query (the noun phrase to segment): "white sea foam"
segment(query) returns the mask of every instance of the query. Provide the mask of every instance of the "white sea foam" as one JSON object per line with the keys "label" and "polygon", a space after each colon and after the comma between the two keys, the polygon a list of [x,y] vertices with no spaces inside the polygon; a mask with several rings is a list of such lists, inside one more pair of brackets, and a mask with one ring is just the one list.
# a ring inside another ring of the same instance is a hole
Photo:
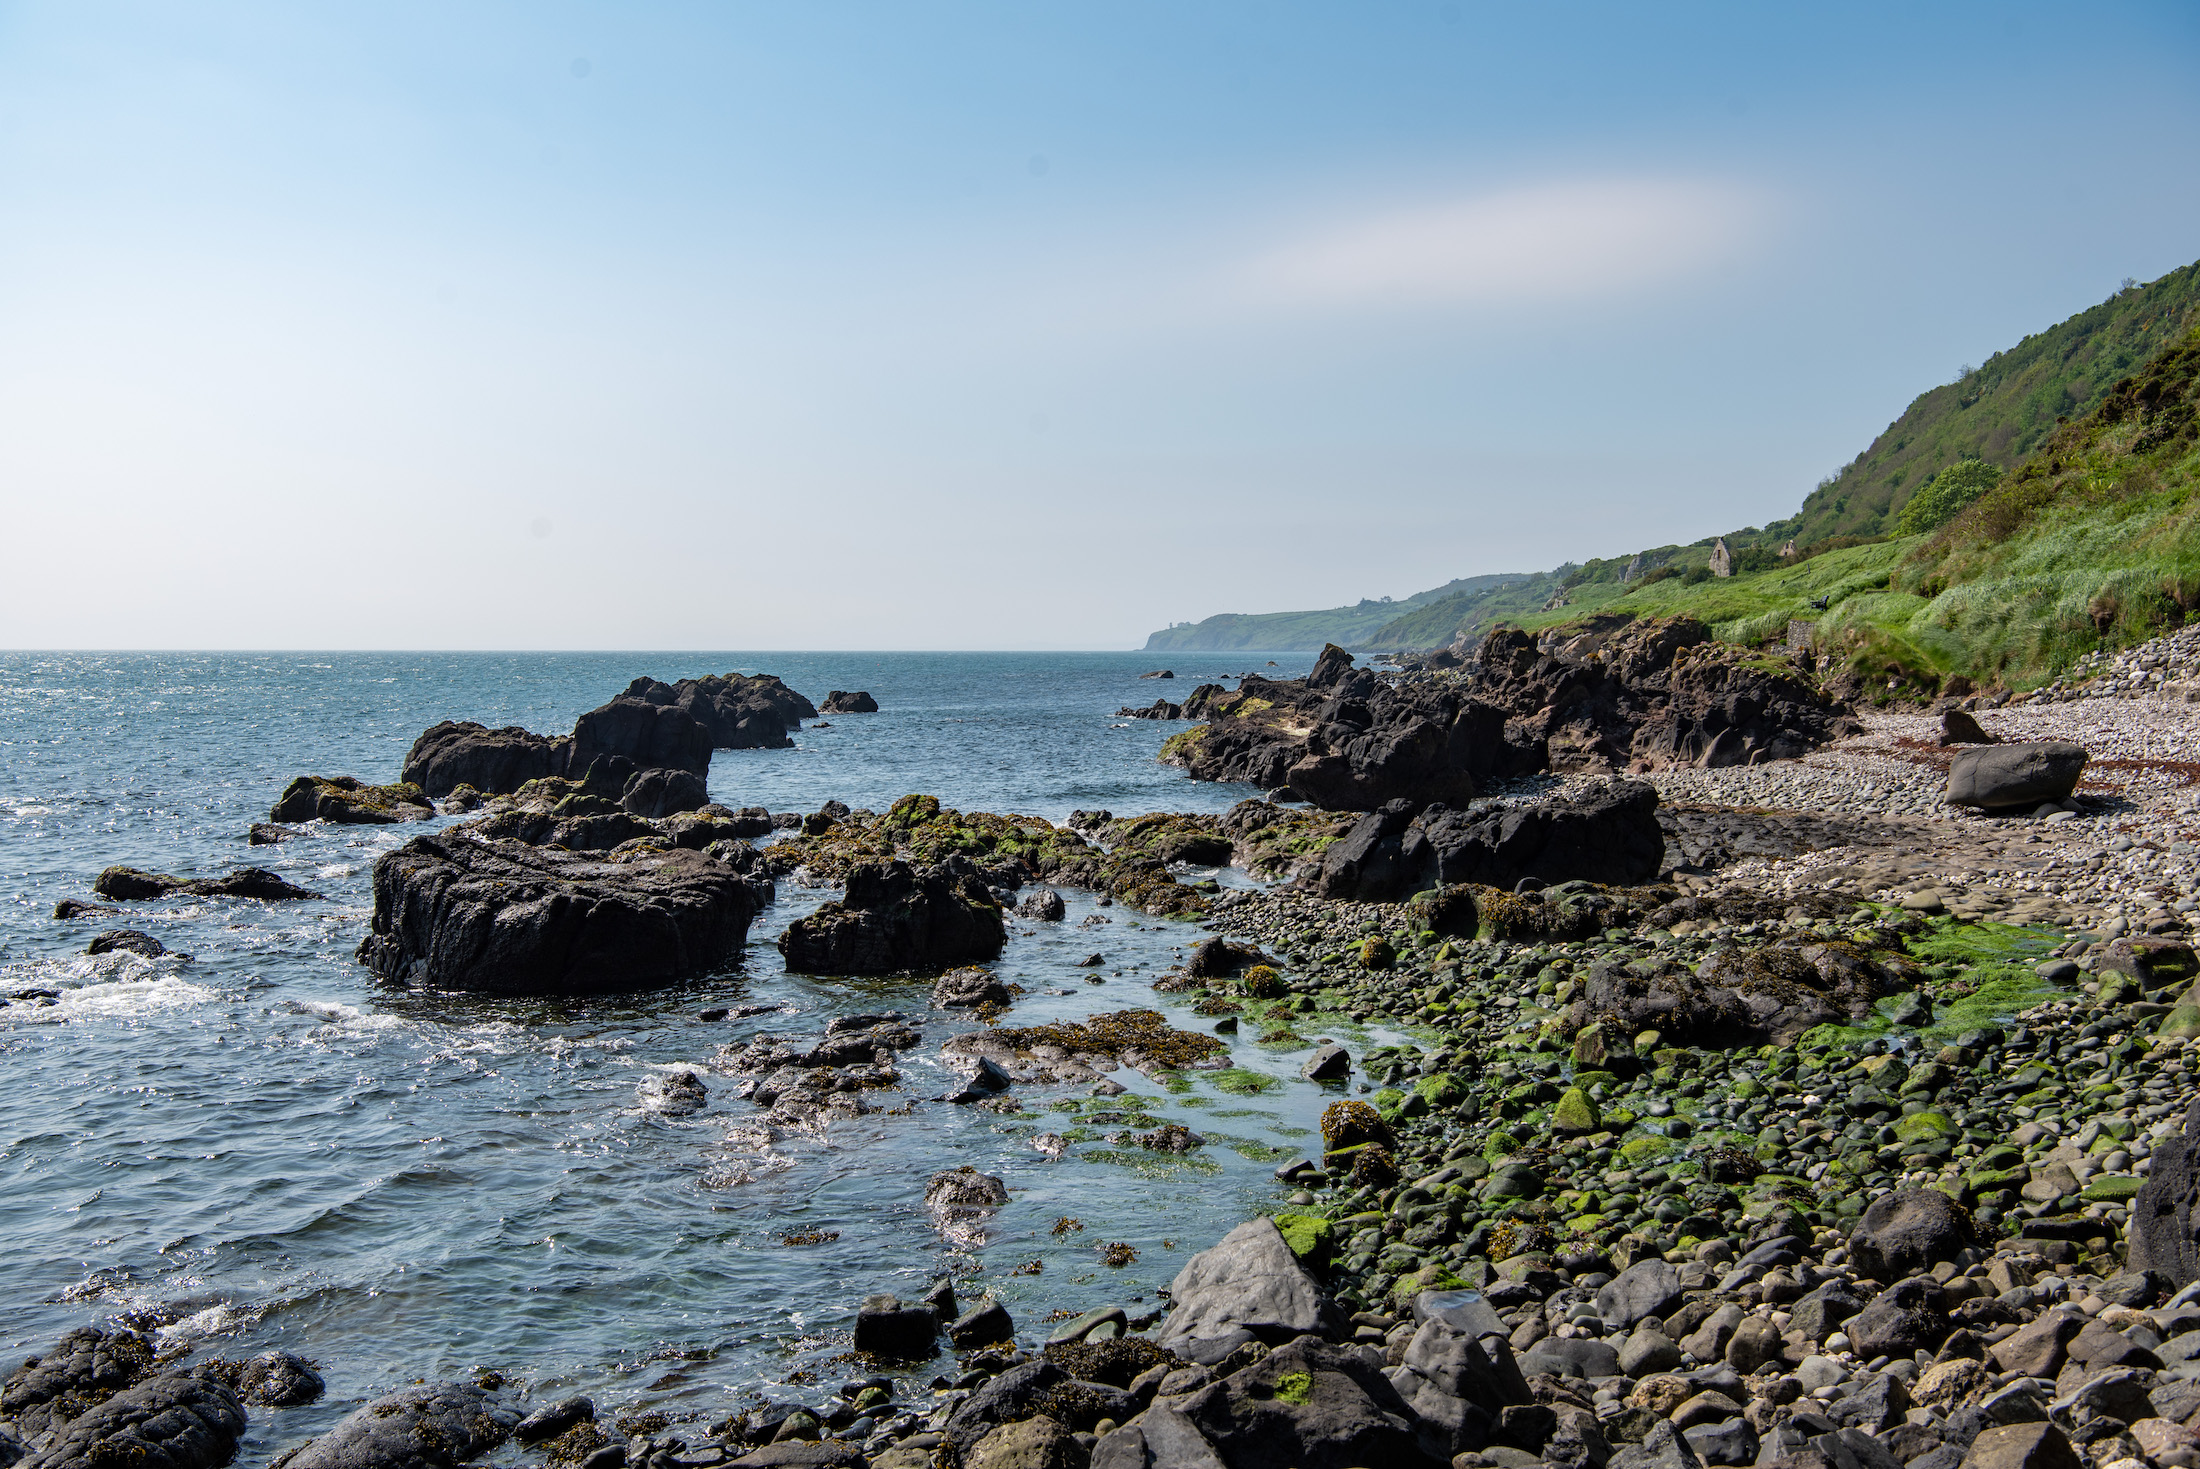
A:
{"label": "white sea foam", "polygon": [[218,1000],[218,991],[171,974],[154,974],[148,977],[87,984],[62,991],[53,1007],[32,1014],[72,1018],[119,1018],[201,1006]]}

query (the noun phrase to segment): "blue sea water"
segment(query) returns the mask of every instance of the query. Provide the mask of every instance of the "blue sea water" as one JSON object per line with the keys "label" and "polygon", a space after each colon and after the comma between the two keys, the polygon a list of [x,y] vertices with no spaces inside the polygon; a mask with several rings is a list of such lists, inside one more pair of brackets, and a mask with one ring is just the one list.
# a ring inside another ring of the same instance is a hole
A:
{"label": "blue sea water", "polygon": [[[371,913],[371,864],[422,828],[327,827],[281,847],[247,848],[245,830],[301,772],[392,780],[414,735],[445,717],[560,731],[636,677],[772,671],[819,702],[829,689],[870,690],[883,711],[800,731],[795,750],[717,753],[710,790],[723,803],[808,811],[833,798],[876,809],[918,790],[958,807],[1064,817],[1072,810],[1221,810],[1254,791],[1194,783],[1154,758],[1173,724],[1115,719],[1114,710],[1247,671],[1303,674],[1305,655],[1170,654],[1175,681],[1140,680],[1157,654],[0,654],[0,994],[52,989],[56,1001],[0,1007],[0,1237],[8,1243],[0,1348],[20,1359],[74,1327],[154,1307],[174,1348],[237,1357],[278,1345],[320,1362],[331,1393],[309,1409],[256,1411],[240,1463],[261,1464],[373,1395],[414,1380],[495,1367],[535,1394],[590,1391],[604,1410],[716,1419],[761,1396],[817,1402],[842,1376],[855,1303],[878,1289],[914,1296],[945,1273],[966,1301],[993,1292],[1030,1332],[1049,1310],[1148,1304],[1190,1253],[1279,1196],[1273,1158],[1307,1149],[1323,1096],[1295,1076],[1303,1054],[1232,1037],[1233,1061],[1282,1081],[1255,1099],[1114,1075],[1211,1140],[1184,1160],[1084,1143],[1053,1159],[1031,1141],[1071,1120],[1047,1106],[1082,1092],[1026,1087],[1020,1116],[921,1102],[948,1086],[938,1044],[971,1022],[927,1010],[925,981],[827,979],[787,973],[771,938],[832,893],[783,883],[740,960],[706,982],[590,1003],[496,1001],[379,986],[351,958]],[[757,1032],[817,1034],[834,1014],[904,1010],[926,1035],[906,1059],[908,1115],[873,1115],[814,1134],[773,1135],[710,1063]],[[1148,982],[1201,933],[1072,893],[1067,923],[1017,924],[997,971],[1029,992],[1011,1015],[1020,1023],[1147,1005],[1188,1027],[1206,1024]],[[56,921],[52,910],[113,862],[192,876],[263,864],[327,896],[320,902],[156,901],[96,920]],[[1013,1196],[980,1240],[949,1238],[920,1205],[930,1174],[965,1162],[1006,1178]],[[702,1113],[672,1120],[641,1105],[641,1082],[680,1065],[698,1069],[713,1091]],[[100,927],[142,928],[193,961],[82,953]],[[748,1021],[703,1023],[706,1006],[774,1005]],[[1104,1268],[1097,1247],[1120,1240],[1138,1251],[1129,1267]]]}

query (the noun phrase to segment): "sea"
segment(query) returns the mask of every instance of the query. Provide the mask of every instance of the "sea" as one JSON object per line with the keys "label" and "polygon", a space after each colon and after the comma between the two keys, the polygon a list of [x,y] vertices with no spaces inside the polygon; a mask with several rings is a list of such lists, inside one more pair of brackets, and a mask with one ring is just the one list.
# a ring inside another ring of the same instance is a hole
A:
{"label": "sea", "polygon": [[[1321,1090],[1297,1077],[1306,1050],[1229,1036],[1232,1064],[1269,1080],[1225,1092],[1195,1073],[1168,1086],[1124,1068],[1131,1117],[1183,1122],[1207,1141],[1183,1156],[1140,1149],[1076,1087],[1019,1087],[1021,1113],[932,1102],[953,1080],[938,1046],[974,1022],[928,1008],[929,981],[790,974],[772,939],[834,892],[783,881],[740,957],[706,979],[669,989],[583,1001],[508,1000],[389,987],[353,959],[372,912],[372,865],[425,827],[319,826],[280,846],[247,847],[246,831],[300,773],[394,781],[414,736],[444,718],[560,732],[636,678],[774,672],[819,703],[833,689],[870,691],[881,711],[802,728],[792,750],[717,752],[709,790],[723,804],[809,812],[832,798],[872,810],[919,791],[960,809],[1031,814],[1221,810],[1257,791],[1191,781],[1156,755],[1178,724],[1117,718],[1117,709],[1243,674],[1303,675],[1310,654],[1170,653],[1165,681],[1154,653],[722,653],[0,653],[0,995],[26,995],[0,1008],[0,1351],[19,1362],[81,1325],[136,1323],[180,1361],[290,1350],[319,1364],[329,1393],[303,1409],[255,1409],[239,1463],[263,1464],[372,1397],[410,1383],[495,1371],[533,1401],[584,1391],[606,1419],[656,1414],[701,1427],[761,1401],[818,1402],[877,1368],[848,1359],[855,1309],[874,1291],[914,1298],[947,1277],[964,1303],[998,1298],[1031,1340],[1062,1315],[1112,1303],[1147,1312],[1189,1255],[1287,1195],[1274,1167],[1315,1147]],[[1188,1029],[1213,1024],[1150,985],[1203,931],[1069,891],[1065,922],[1015,922],[997,972],[1025,989],[1009,1024],[1153,1007]],[[838,1014],[902,1012],[925,1036],[903,1059],[905,1108],[792,1134],[767,1128],[713,1061],[758,1033],[814,1037]],[[53,912],[116,863],[192,877],[263,865],[325,896],[310,902],[154,901],[71,922]],[[1011,1202],[975,1231],[943,1225],[921,1203],[931,1176],[964,1163],[1005,1179]],[[705,1109],[677,1118],[648,1106],[649,1079],[685,1067],[710,1088]],[[171,955],[84,954],[107,926],[151,933]],[[918,1403],[946,1358],[897,1372]],[[760,1007],[757,1016],[705,1022],[706,1009]]]}

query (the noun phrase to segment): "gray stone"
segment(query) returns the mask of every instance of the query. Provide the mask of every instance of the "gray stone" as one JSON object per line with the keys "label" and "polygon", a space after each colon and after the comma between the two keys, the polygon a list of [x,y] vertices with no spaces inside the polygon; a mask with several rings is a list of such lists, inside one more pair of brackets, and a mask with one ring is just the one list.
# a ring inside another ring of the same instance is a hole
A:
{"label": "gray stone", "polygon": [[2048,1408],[2049,1418],[2064,1422],[2080,1422],[2093,1417],[2109,1418],[2126,1424],[2156,1415],[2148,1394],[2153,1382],[2153,1373],[2147,1369],[2117,1368],[2090,1377],[2074,1391],[2057,1398]]}
{"label": "gray stone", "polygon": [[1678,1369],[1684,1361],[1681,1348],[1666,1335],[1661,1324],[1653,1320],[1644,1320],[1618,1348],[1618,1364],[1621,1372],[1633,1379]]}
{"label": "gray stone", "polygon": [[1698,1424],[1685,1429],[1682,1436],[1705,1464],[1727,1466],[1744,1466],[1756,1464],[1761,1445],[1756,1431],[1745,1418],[1735,1418],[1723,1422]]}
{"label": "gray stone", "polygon": [[1848,1428],[1818,1435],[1809,1441],[1810,1447],[1820,1454],[1830,1469],[1901,1469],[1900,1462],[1884,1444],[1861,1429]]}
{"label": "gray stone", "polygon": [[446,1469],[474,1458],[503,1442],[522,1416],[473,1383],[454,1381],[406,1388],[366,1403],[319,1437],[279,1462],[285,1469]]}
{"label": "gray stone", "polygon": [[595,1420],[595,1409],[592,1400],[584,1395],[573,1395],[550,1403],[531,1412],[514,1427],[513,1438],[522,1443],[533,1443],[554,1437],[582,1422]]}
{"label": "gray stone", "polygon": [[1597,1310],[1608,1328],[1628,1328],[1647,1317],[1665,1315],[1679,1304],[1684,1294],[1678,1269],[1662,1260],[1645,1260],[1631,1266],[1599,1290],[1596,1299]]}
{"label": "gray stone", "polygon": [[1653,1426],[1641,1443],[1622,1450],[1611,1458],[1609,1469],[1700,1469],[1703,1462],[1694,1447],[1672,1423],[1661,1420]]}
{"label": "gray stone", "polygon": [[[1389,1380],[1361,1351],[1302,1336],[1281,1346],[1257,1362],[1183,1400],[1179,1409],[1225,1464],[1412,1466],[1422,1453],[1412,1413]],[[1286,1380],[1304,1378],[1301,1390],[1281,1391]]]}
{"label": "gray stone", "polygon": [[950,1342],[957,1349],[970,1349],[1013,1340],[1014,1330],[1010,1313],[998,1301],[984,1301],[957,1319],[946,1329]]}
{"label": "gray stone", "polygon": [[1310,1080],[1337,1080],[1349,1076],[1351,1069],[1351,1058],[1345,1046],[1331,1044],[1318,1049],[1302,1066],[1302,1076]]}
{"label": "gray stone", "polygon": [[1994,1427],[1981,1432],[1973,1442],[1963,1461],[1963,1469],[2085,1469],[2085,1462],[2073,1448],[2061,1430],[2050,1423],[2041,1422]]}
{"label": "gray stone", "polygon": [[2084,747],[2067,740],[1977,747],[1959,752],[1950,766],[1945,798],[1949,803],[1988,810],[2020,809],[2066,800],[2072,795],[2089,757]]}
{"label": "gray stone", "polygon": [[938,1320],[928,1306],[904,1306],[894,1295],[884,1294],[869,1296],[858,1311],[854,1331],[854,1350],[890,1360],[915,1361],[927,1359],[935,1354]]}
{"label": "gray stone", "polygon": [[1828,1405],[1825,1411],[1828,1417],[1843,1427],[1853,1427],[1876,1433],[1889,1429],[1904,1421],[1912,1402],[1901,1380],[1890,1373],[1882,1372],[1864,1381],[1853,1392]]}
{"label": "gray stone", "polygon": [[1271,1220],[1261,1217],[1239,1225],[1214,1246],[1192,1257],[1171,1283],[1175,1304],[1156,1339],[1164,1349],[1176,1350],[1200,1340],[1215,1342],[1243,1333],[1276,1346],[1304,1334],[1335,1335],[1344,1323],[1342,1314],[1291,1250]]}
{"label": "gray stone", "polygon": [[1225,1469],[1223,1461],[1191,1421],[1171,1405],[1158,1404],[1099,1440],[1093,1448],[1089,1469]]}
{"label": "gray stone", "polygon": [[1877,1198],[1865,1211],[1850,1241],[1852,1262],[1859,1273],[1881,1281],[1898,1281],[1949,1260],[1978,1243],[1970,1220],[1948,1196],[1936,1190],[1918,1188],[1895,1191]]}

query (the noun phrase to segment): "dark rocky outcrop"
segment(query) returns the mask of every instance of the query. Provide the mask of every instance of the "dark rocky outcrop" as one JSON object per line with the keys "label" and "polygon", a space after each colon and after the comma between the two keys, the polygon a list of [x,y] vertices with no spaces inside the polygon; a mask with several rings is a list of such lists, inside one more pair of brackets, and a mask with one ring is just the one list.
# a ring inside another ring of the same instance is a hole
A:
{"label": "dark rocky outcrop", "polygon": [[647,769],[636,771],[623,785],[619,799],[620,806],[639,817],[657,819],[697,810],[710,803],[707,788],[702,776],[684,770]]}
{"label": "dark rocky outcrop", "polygon": [[294,885],[272,872],[257,868],[240,868],[215,879],[184,879],[162,874],[149,873],[126,866],[114,866],[103,870],[92,884],[96,894],[122,902],[176,896],[229,897],[274,901],[319,899],[323,895]]}
{"label": "dark rocky outcrop", "polygon": [[402,766],[402,779],[421,788],[429,797],[445,797],[462,784],[488,794],[512,793],[531,780],[565,774],[571,741],[541,736],[514,725],[494,730],[477,723],[445,721],[424,732],[412,745]]}
{"label": "dark rocky outcrop", "polygon": [[286,1351],[269,1350],[240,1363],[218,1365],[223,1369],[219,1374],[247,1404],[272,1407],[295,1407],[318,1400],[325,1391],[325,1382],[313,1362]]}
{"label": "dark rocky outcrop", "polygon": [[427,793],[418,785],[407,783],[379,786],[369,785],[352,776],[301,776],[289,783],[271,810],[271,822],[300,823],[317,819],[337,824],[388,824],[429,819],[435,814]]}
{"label": "dark rocky outcrop", "polygon": [[2074,792],[2089,757],[2084,747],[2068,740],[1972,747],[1957,755],[1950,766],[1945,798],[1952,804],[1987,810],[2024,809],[2068,799]]}
{"label": "dark rocky outcrop", "polygon": [[879,712],[879,707],[874,697],[866,691],[848,691],[832,690],[821,707],[821,712],[827,714],[870,714]]}
{"label": "dark rocky outcrop", "polygon": [[1424,1453],[1411,1410],[1384,1372],[1352,1348],[1332,1345],[1311,1335],[1290,1341],[1261,1360],[1201,1390],[1174,1407],[1223,1464],[1322,1466],[1326,1469],[1368,1464],[1416,1469],[1449,1461]]}
{"label": "dark rocky outcrop", "polygon": [[368,1402],[316,1439],[275,1461],[281,1469],[451,1469],[490,1450],[507,1439],[521,1415],[490,1393],[470,1382],[446,1382],[409,1387]]}
{"label": "dark rocky outcrop", "polygon": [[1575,881],[1615,884],[1639,884],[1657,875],[1665,855],[1666,838],[1657,818],[1658,797],[1653,787],[1639,782],[1614,782],[1565,798],[1462,810],[1439,806],[1415,812],[1409,802],[1392,802],[1362,818],[1345,837],[1325,849],[1319,868],[1310,869],[1305,884],[1323,897],[1372,901],[1394,900],[1425,889],[1468,883],[1511,889],[1527,878],[1546,884]]}
{"label": "dark rocky outcrop", "polygon": [[917,868],[904,861],[858,863],[848,871],[844,896],[789,926],[778,942],[790,970],[817,974],[866,974],[933,971],[986,961],[998,956],[1006,935],[1001,908],[973,863],[961,857],[935,866]]}
{"label": "dark rocky outcrop", "polygon": [[630,762],[635,770],[682,770],[699,777],[707,775],[714,741],[712,731],[681,706],[650,697],[669,686],[639,679],[627,692],[579,717],[575,724],[565,773],[585,772],[599,759],[607,756]]}
{"label": "dark rocky outcrop", "polygon": [[25,1460],[26,1469],[204,1469],[214,1469],[229,1462],[248,1420],[243,1406],[230,1388],[190,1373],[171,1373],[122,1390],[70,1420],[49,1445]]}
{"label": "dark rocky outcrop", "polygon": [[375,863],[372,931],[359,947],[358,958],[383,979],[409,984],[517,995],[569,995],[635,989],[706,974],[740,948],[758,903],[739,872],[700,853],[680,850],[614,863],[511,841],[442,834],[420,837]]}
{"label": "dark rocky outcrop", "polygon": [[2200,1101],[2189,1107],[2181,1128],[2156,1140],[2148,1177],[2132,1201],[2126,1233],[2128,1270],[2154,1270],[2181,1288],[2200,1279]]}
{"label": "dark rocky outcrop", "polygon": [[8,1420],[25,1439],[34,1440],[63,1426],[120,1391],[146,1378],[153,1369],[153,1343],[136,1331],[83,1326],[68,1333],[52,1350],[23,1362],[0,1387],[0,1419]]}
{"label": "dark rocky outcrop", "polygon": [[1878,963],[1848,943],[1776,943],[1758,947],[1717,949],[1692,971],[1656,960],[1594,966],[1569,1016],[1578,1026],[1600,1026],[1623,1037],[1655,1029],[1670,1043],[1717,1047],[1789,1042],[1817,1024],[1856,1022],[1871,1015],[1873,1002],[1894,988],[1894,981]]}
{"label": "dark rocky outcrop", "polygon": [[1489,777],[1534,771],[1617,772],[1683,765],[1722,766],[1798,756],[1848,731],[1847,711],[1817,690],[1801,667],[1712,641],[1708,627],[1689,618],[1640,621],[1617,615],[1535,638],[1515,628],[1493,630],[1460,676],[1422,672],[1387,683],[1331,645],[1304,681],[1246,677],[1236,692],[1186,700],[1182,714],[1210,722],[1171,740],[1163,755],[1200,779],[1248,781],[1290,791],[1328,810],[1371,810],[1393,799],[1461,804]]}
{"label": "dark rocky outcrop", "polygon": [[799,728],[803,720],[818,718],[818,708],[775,676],[730,674],[683,680],[669,685],[649,678],[636,679],[623,696],[678,710],[697,723],[708,738],[709,749],[791,748],[788,731]]}

